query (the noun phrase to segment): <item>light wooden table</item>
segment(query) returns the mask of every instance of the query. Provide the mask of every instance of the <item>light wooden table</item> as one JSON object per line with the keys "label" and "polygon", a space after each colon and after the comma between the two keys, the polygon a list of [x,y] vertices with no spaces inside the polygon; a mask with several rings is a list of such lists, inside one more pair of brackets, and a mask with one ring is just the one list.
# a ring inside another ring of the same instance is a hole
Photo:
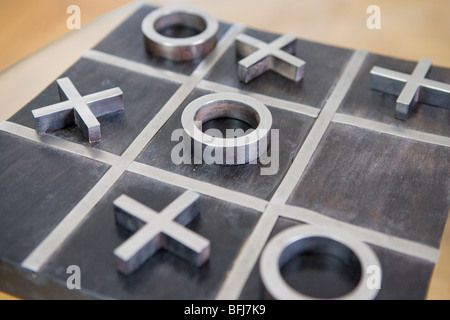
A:
{"label": "light wooden table", "polygon": [[[220,20],[228,22],[241,22],[258,29],[281,33],[291,32],[304,39],[352,49],[363,48],[376,53],[417,61],[422,57],[431,58],[435,65],[450,67],[450,24],[448,20],[450,1],[446,0],[425,1],[421,0],[339,0],[178,0],[155,0],[148,3],[159,6],[178,4],[197,6],[208,11]],[[92,47],[145,1],[113,0],[13,0],[0,2],[0,71],[0,117],[0,121],[6,120],[41,91],[80,57],[82,53]],[[448,222],[442,242],[441,256],[433,275],[427,299],[450,299],[450,226]],[[66,27],[67,7],[76,3],[81,9],[82,30],[70,31]],[[377,4],[381,9],[381,30],[369,30],[366,26],[366,21],[369,16],[366,12],[367,6]],[[0,299],[12,299],[13,297],[0,293]]]}

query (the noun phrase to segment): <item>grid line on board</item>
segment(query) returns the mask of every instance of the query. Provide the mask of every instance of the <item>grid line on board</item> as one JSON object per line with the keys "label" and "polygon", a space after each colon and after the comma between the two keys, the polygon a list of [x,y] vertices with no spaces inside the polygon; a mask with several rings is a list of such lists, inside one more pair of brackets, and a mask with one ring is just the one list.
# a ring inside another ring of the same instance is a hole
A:
{"label": "grid line on board", "polygon": [[[345,124],[358,127],[364,129],[380,132],[426,143],[450,147],[450,138],[445,136],[441,136],[421,131],[403,128],[368,119],[336,112],[332,122]],[[189,76],[175,72],[150,66],[124,58],[115,56],[110,54],[95,50],[90,50],[83,54],[83,58],[106,64],[149,76],[172,81],[179,84],[185,82]],[[197,88],[215,92],[229,92],[243,94],[254,98],[269,106],[279,109],[297,113],[316,118],[320,112],[320,109],[305,104],[273,97],[245,90],[203,79],[198,83]]]}
{"label": "grid line on board", "polygon": [[112,166],[120,162],[120,156],[114,154],[109,152],[89,147],[59,138],[52,135],[46,134],[41,135],[37,134],[35,130],[22,125],[7,121],[0,122],[0,131],[8,133],[43,145],[67,152],[93,160],[101,162]]}
{"label": "grid line on board", "polygon": [[94,206],[99,202],[121,176],[154,136],[195,88],[197,84],[201,81],[219,60],[229,47],[233,44],[235,37],[245,29],[244,24],[234,24],[228,30],[213,50],[198,66],[188,79],[183,83],[162,108],[135,139],[120,157],[121,161],[112,166],[98,182],[66,216],[58,225],[28,256],[22,263],[22,267],[38,273],[52,256],[61,248],[65,241],[89,215]]}
{"label": "grid line on board", "polygon": [[[315,211],[292,205],[284,205],[279,211],[282,217],[316,225],[326,225],[342,227],[362,240],[388,249],[433,262],[437,262],[439,250],[416,242],[389,235],[366,228],[352,225],[323,215]],[[147,177],[158,181],[191,190],[220,200],[225,201],[260,212],[264,212],[269,202],[266,200],[237,191],[218,186],[210,183],[188,177],[138,162],[132,162],[126,170],[132,173]],[[38,135],[34,130],[24,126],[6,121],[0,124],[0,130],[40,144],[110,165],[114,165],[120,162],[120,156],[101,150],[93,149],[49,135]]]}
{"label": "grid line on board", "polygon": [[275,108],[293,112],[306,115],[315,118],[319,115],[320,109],[314,107],[299,103],[281,99],[268,96],[263,94],[255,93],[225,85],[210,81],[206,80],[202,80],[197,88],[217,92],[228,92],[237,93],[245,95],[250,96],[260,101],[265,104]]}
{"label": "grid line on board", "polygon": [[110,54],[95,50],[88,50],[82,55],[82,59],[83,58],[120,68],[137,73],[165,80],[169,80],[179,84],[185,83],[190,77],[190,76],[160,68],[156,68],[146,64],[137,62]]}
{"label": "grid line on board", "polygon": [[403,128],[375,121],[361,118],[354,116],[340,113],[336,113],[333,119],[333,123],[339,123],[348,125],[377,132],[408,139],[426,143],[431,144],[438,145],[446,147],[450,147],[450,138],[448,137],[405,128]]}
{"label": "grid line on board", "polygon": [[217,295],[215,299],[222,300],[234,300],[238,299],[241,292],[262,251],[279,216],[279,208],[286,203],[290,195],[301,178],[317,147],[322,139],[338,108],[342,102],[351,86],[368,54],[369,51],[358,49],[353,54],[344,69],[325,105],[319,115],[288,171],[269,203],[265,211],[247,240],[239,255]]}
{"label": "grid line on board", "polygon": [[365,242],[397,252],[428,261],[433,263],[437,263],[439,258],[439,249],[417,242],[390,235],[367,228],[358,226],[325,216],[312,210],[296,206],[288,205],[284,205],[279,208],[280,216],[282,217],[302,222],[313,225],[335,227],[333,228],[338,228],[358,239]]}
{"label": "grid line on board", "polygon": [[[148,65],[94,50],[88,50],[82,57],[88,59],[98,62],[103,63],[130,71],[157,78],[172,81],[176,83],[181,83],[185,82],[188,76],[174,72],[149,66]],[[253,93],[245,90],[234,88],[229,86],[206,80],[199,81],[197,88],[217,92],[231,92],[238,93],[253,97],[268,105],[276,108],[307,115],[316,118],[320,110],[311,106],[295,102],[272,97],[263,94]]]}
{"label": "grid line on board", "polygon": [[[257,197],[251,196],[247,194],[222,187],[206,182],[198,180],[138,162],[133,162],[125,169],[129,172],[157,180],[162,182],[192,190],[217,199],[229,202],[261,212],[264,211],[268,201]],[[14,135],[52,148],[106,164],[112,166],[116,165],[120,163],[120,156],[98,149],[94,149],[55,137],[51,135],[38,135],[33,129],[11,122],[5,121],[0,123],[0,131]]]}
{"label": "grid line on board", "polygon": [[[191,186],[199,192],[223,200],[238,204],[262,212],[269,203],[265,200],[245,194],[179,175],[138,163],[133,163],[125,170],[146,176],[151,172],[156,179],[174,185],[180,185],[176,182],[181,178],[185,186]],[[104,151],[87,147],[48,135],[39,136],[29,128],[8,121],[0,123],[0,130],[13,134],[62,150],[111,165],[117,164],[120,160],[120,156]],[[142,69],[144,65],[110,55],[95,51],[90,51],[83,56],[103,63],[102,59],[117,61],[113,63],[123,68],[164,79],[168,76],[177,78],[176,81],[187,81],[190,77],[149,67]],[[368,127],[374,130],[397,135],[397,127],[387,125],[383,128],[376,127],[381,123],[370,121],[365,125],[358,125],[360,118],[336,113],[333,118],[333,122],[343,123],[358,126],[364,128]],[[406,129],[406,135],[402,131],[399,135],[408,138],[408,134],[418,136],[415,140],[448,146],[448,142],[442,137]],[[296,103],[257,94],[252,94],[256,97],[261,97],[267,101],[271,99],[287,106],[285,109],[291,110],[296,107],[305,106],[303,112],[313,116],[317,109]],[[199,87],[210,91],[225,90],[248,93],[245,91],[218,84],[201,79]],[[428,250],[419,250],[419,257],[428,260],[433,260],[435,255],[429,252],[420,254]],[[396,251],[404,252],[408,254],[408,250],[390,248]],[[389,247],[385,241],[383,247]],[[221,196],[224,191],[226,196]],[[315,213],[320,217],[320,213]],[[414,252],[409,253],[414,256]]]}
{"label": "grid line on board", "polygon": [[179,187],[190,190],[225,201],[255,210],[259,212],[263,212],[268,204],[266,200],[240,192],[222,187],[206,182],[198,180],[174,173],[158,168],[137,162],[133,162],[129,167],[127,171],[137,174]]}
{"label": "grid line on board", "polygon": [[[147,165],[133,162],[126,170],[149,177],[152,177],[160,181],[179,186],[186,187],[190,186],[197,191],[203,194],[211,196],[224,201],[227,201],[263,212],[268,203],[267,201],[259,198],[228,189],[220,187],[204,182],[189,178]],[[10,122],[0,123],[0,130],[37,142],[62,150],[111,165],[117,164],[120,160],[120,156],[104,151],[90,148],[49,135],[38,136],[33,129]],[[345,115],[335,114],[333,121],[351,124],[356,123],[359,118]],[[418,256],[426,260],[433,260],[433,253],[429,253],[421,254],[419,252]],[[215,86],[213,83],[203,80],[203,87],[208,90]],[[402,249],[391,248],[391,250],[409,253]],[[215,88],[228,87],[220,85]],[[183,76],[186,81],[189,77]],[[315,214],[321,216],[320,212]],[[415,255],[412,251],[410,255]],[[382,244],[383,247],[389,246]],[[437,144],[443,144],[438,141]],[[384,236],[388,236],[387,235],[380,233]],[[153,76],[157,76],[156,72]],[[149,175],[150,171],[153,174]],[[376,121],[374,125],[378,124]],[[433,141],[432,139],[427,139]]]}
{"label": "grid line on board", "polygon": [[[438,262],[439,250],[416,242],[387,235],[383,233],[341,222],[304,208],[287,205],[280,200],[286,197],[286,192],[290,187],[279,188],[270,202],[252,196],[173,173],[133,161],[139,153],[160,129],[152,120],[122,156],[84,146],[48,135],[38,136],[33,129],[7,121],[0,123],[0,130],[58,149],[108,164],[112,166],[106,174],[69,214],[63,221],[66,225],[71,224],[78,226],[86,217],[91,209],[80,216],[74,213],[81,213],[86,202],[95,205],[110,189],[126,170],[177,186],[191,187],[194,191],[256,210],[264,213],[263,216],[271,216],[265,220],[266,229],[271,229],[279,216],[312,224],[343,226],[348,231],[363,241],[412,256],[433,262]],[[165,112],[162,118],[170,117],[178,107],[172,100],[184,100],[180,96],[186,96],[196,88],[218,92],[229,91],[252,96],[273,107],[307,115],[318,119],[314,126],[320,132],[332,122],[345,124],[431,144],[450,147],[450,139],[446,137],[394,126],[349,115],[337,113],[337,109],[347,93],[348,89],[342,91],[339,85],[344,88],[350,86],[346,72],[350,69],[354,72],[356,68],[350,68],[353,60],[358,60],[368,55],[365,50],[357,50],[351,58],[346,70],[338,81],[338,85],[334,90],[330,99],[322,110],[302,104],[247,91],[203,79],[211,68],[216,64],[221,55],[213,55],[213,64],[201,63],[191,76],[156,68],[95,50],[90,50],[81,57],[108,64],[138,73],[183,84],[162,109],[171,104],[173,112]],[[52,237],[52,242],[57,242],[58,246],[48,246],[50,240],[46,238],[23,262],[22,266],[34,271],[39,271],[75,228],[66,235],[56,232]],[[229,292],[225,283],[217,297],[219,299],[227,296]],[[36,254],[44,251],[39,248],[46,248],[47,254],[46,259],[35,259]],[[239,23],[231,27],[226,36],[234,28],[244,28]],[[293,178],[283,180],[282,185],[287,180],[292,186]],[[316,139],[319,144],[325,131]],[[166,123],[161,118],[156,123]],[[317,145],[307,152],[314,152]],[[235,292],[242,290],[234,286]],[[227,50],[222,49],[222,55]],[[310,138],[314,127],[308,136]],[[292,170],[292,165],[286,177]],[[268,215],[272,211],[272,216]]]}

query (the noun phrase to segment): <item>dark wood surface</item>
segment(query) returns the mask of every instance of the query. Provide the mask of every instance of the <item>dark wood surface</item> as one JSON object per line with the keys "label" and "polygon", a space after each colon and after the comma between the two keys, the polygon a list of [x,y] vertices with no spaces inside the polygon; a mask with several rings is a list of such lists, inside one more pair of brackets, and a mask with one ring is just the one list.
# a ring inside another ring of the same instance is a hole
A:
{"label": "dark wood surface", "polygon": [[0,182],[0,196],[2,203],[0,207],[0,218],[2,229],[0,236],[0,249],[2,261],[20,262],[42,241],[65,216],[70,209],[78,203],[108,169],[107,165],[79,157],[22,139],[4,132],[0,132],[0,144],[2,148],[0,155]]}
{"label": "dark wood surface", "polygon": [[331,124],[312,161],[291,197],[288,203],[308,208],[345,222],[397,236],[439,248],[440,242],[447,217],[448,163],[450,152],[448,148],[416,142],[342,124]]}

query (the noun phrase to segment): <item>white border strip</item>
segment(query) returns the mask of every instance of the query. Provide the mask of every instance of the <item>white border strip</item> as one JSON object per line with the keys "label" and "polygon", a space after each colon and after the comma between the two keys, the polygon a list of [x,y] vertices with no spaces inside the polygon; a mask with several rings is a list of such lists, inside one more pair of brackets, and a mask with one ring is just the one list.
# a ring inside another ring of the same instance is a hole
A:
{"label": "white border strip", "polygon": [[379,132],[391,135],[426,143],[438,145],[446,147],[450,147],[450,138],[420,131],[416,131],[411,129],[403,128],[375,121],[353,116],[345,114],[338,113],[333,117],[333,122],[338,123],[345,124],[361,128]]}
{"label": "white border strip", "polygon": [[99,51],[95,50],[89,50],[82,55],[83,58],[106,64],[141,74],[166,80],[170,80],[178,83],[182,83],[186,82],[189,78],[189,76],[167,70],[155,68],[148,65],[123,58]]}
{"label": "white border strip", "polygon": [[120,156],[104,151],[84,146],[79,144],[64,140],[54,136],[45,134],[43,135],[38,135],[35,130],[29,128],[12,122],[5,121],[0,123],[0,130],[37,143],[74,154],[111,165],[114,165],[120,161]]}
{"label": "white border strip", "polygon": [[205,80],[200,82],[199,87],[200,89],[218,92],[229,92],[243,94],[254,98],[269,106],[281,109],[310,116],[316,118],[321,110],[304,104],[289,101],[272,97],[265,95],[252,92],[217,83]]}
{"label": "white border strip", "polygon": [[245,207],[261,212],[265,211],[268,201],[252,196],[239,192],[228,189],[209,183],[173,173],[165,170],[150,166],[138,162],[134,162],[129,166],[128,171],[134,173],[153,179],[176,186],[187,189],[225,201],[230,202]]}
{"label": "white border strip", "polygon": [[288,205],[284,205],[280,211],[280,216],[314,225],[334,227],[340,229],[358,239],[365,242],[407,255],[425,260],[433,263],[437,263],[439,256],[439,249],[413,241],[389,235],[373,230],[357,226],[328,217],[311,210],[304,208]]}

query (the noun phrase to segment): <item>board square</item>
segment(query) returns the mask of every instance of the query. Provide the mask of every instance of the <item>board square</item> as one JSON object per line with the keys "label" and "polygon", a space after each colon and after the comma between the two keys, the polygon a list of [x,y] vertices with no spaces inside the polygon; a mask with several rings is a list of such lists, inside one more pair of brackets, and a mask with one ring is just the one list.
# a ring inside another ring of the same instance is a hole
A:
{"label": "board square", "polygon": [[96,297],[104,297],[122,299],[213,299],[246,238],[258,220],[260,214],[254,210],[248,209],[206,196],[201,196],[200,213],[187,227],[211,241],[211,260],[200,268],[194,266],[166,250],[160,250],[132,275],[124,276],[116,269],[113,252],[115,248],[125,241],[131,235],[128,231],[116,225],[114,218],[114,209],[112,203],[120,194],[125,194],[158,212],[184,192],[181,188],[163,183],[131,173],[126,173],[99,203],[89,218],[51,261],[42,273],[46,277],[57,279],[64,284],[68,276],[66,270],[69,265],[78,265],[81,270],[83,291]]}
{"label": "board square", "polygon": [[[383,273],[382,278],[381,288],[376,298],[378,300],[417,300],[424,299],[427,293],[428,287],[428,283],[433,271],[434,264],[430,262],[369,244],[370,248],[374,251],[380,261]],[[239,299],[246,300],[261,300],[269,298],[267,294],[263,283],[261,279],[259,268],[259,258],[243,289]],[[293,259],[281,272],[287,284],[293,287],[299,285],[298,274],[297,270],[302,266],[300,259]],[[293,226],[302,225],[302,223],[280,217],[274,227],[268,241],[281,232]],[[342,286],[343,284],[338,282],[336,283],[324,283],[327,288],[334,286]]]}
{"label": "board square", "polygon": [[0,208],[0,222],[2,229],[0,236],[0,259],[9,261],[19,265],[26,257],[58,224],[65,216],[95,184],[110,166],[26,140],[0,131],[0,144],[7,152],[0,152],[0,182],[0,200],[2,204]]}
{"label": "board square", "polygon": [[[204,90],[196,89],[190,96],[178,109],[171,118],[145,149],[137,161],[172,172],[217,185],[264,199],[268,201],[288,169],[291,162],[310,129],[314,119],[304,115],[282,110],[268,106],[272,113],[273,119],[273,129],[279,129],[279,168],[274,175],[261,175],[261,167],[270,167],[270,165],[262,165],[258,160],[256,164],[250,164],[234,166],[201,164],[197,165],[189,164],[174,164],[171,157],[172,149],[179,144],[181,140],[171,141],[172,133],[176,130],[182,128],[181,121],[181,115],[186,105],[197,98],[210,93]],[[273,164],[274,169],[278,167]]]}
{"label": "board square", "polygon": [[[306,62],[304,78],[299,82],[294,82],[279,75],[271,71],[265,73],[248,84],[239,81],[238,72],[238,63],[240,59],[236,53],[236,46],[234,43],[214,68],[206,79],[210,81],[249,91],[300,103],[317,108],[322,108],[343,69],[351,56],[352,51],[348,50],[302,40],[297,40],[295,55]],[[278,38],[279,35],[247,28],[244,33],[254,37],[265,42],[270,42]]]}
{"label": "board square", "polygon": [[[76,63],[60,77],[69,77],[82,95],[88,94],[116,87],[120,87],[124,93],[125,110],[98,118],[101,125],[102,141],[90,145],[76,125],[47,133],[72,142],[121,155],[154,116],[164,105],[178,88],[179,84],[170,81],[151,77],[87,59],[82,59]],[[60,102],[56,81],[47,87],[42,93],[8,120],[34,129],[35,125],[31,110]]]}
{"label": "board square", "polygon": [[[419,103],[415,107],[411,109],[408,120],[404,121],[395,118],[395,111],[396,101],[398,97],[370,89],[370,82],[371,78],[370,71],[372,67],[376,66],[408,74],[412,73],[417,63],[374,54],[370,54],[367,58],[355,80],[355,84],[350,90],[338,111],[339,112],[396,126],[449,137],[450,135],[450,109],[442,108]],[[448,69],[435,66],[432,66],[426,78],[449,84],[450,82],[450,73]]]}
{"label": "board square", "polygon": [[[155,67],[168,70],[187,75],[192,73],[202,60],[201,58],[190,62],[175,62],[168,60],[151,56],[145,49],[144,41],[144,37],[141,30],[141,24],[143,19],[150,13],[156,9],[155,7],[143,6],[132,15],[128,19],[109,35],[97,45],[94,49],[103,52]],[[220,23],[217,35],[217,42],[222,37],[229,27],[230,24]]]}
{"label": "board square", "polygon": [[340,124],[332,124],[325,135],[303,177],[290,197],[289,204],[307,208],[339,220],[399,237],[412,240],[438,248],[447,217],[449,206],[447,201],[448,183],[448,168],[446,164],[450,155],[449,148],[404,139],[368,130]]}

